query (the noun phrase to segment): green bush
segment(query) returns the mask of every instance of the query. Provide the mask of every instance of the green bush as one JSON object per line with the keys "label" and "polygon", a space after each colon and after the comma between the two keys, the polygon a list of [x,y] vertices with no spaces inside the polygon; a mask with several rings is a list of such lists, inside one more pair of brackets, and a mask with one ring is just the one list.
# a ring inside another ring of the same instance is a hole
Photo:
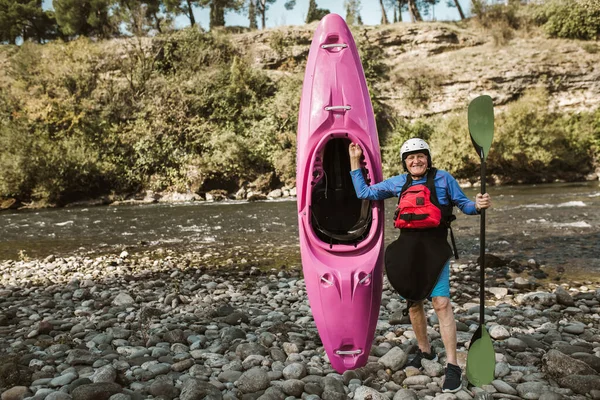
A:
{"label": "green bush", "polygon": [[535,8],[534,17],[536,22],[544,27],[545,31],[552,37],[587,40],[596,40],[600,35],[600,2],[593,0],[551,0]]}

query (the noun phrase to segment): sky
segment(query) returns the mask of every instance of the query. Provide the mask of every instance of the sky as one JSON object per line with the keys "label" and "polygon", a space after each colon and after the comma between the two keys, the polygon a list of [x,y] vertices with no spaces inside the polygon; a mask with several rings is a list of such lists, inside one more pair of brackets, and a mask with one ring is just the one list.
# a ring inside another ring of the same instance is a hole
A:
{"label": "sky", "polygon": [[[284,7],[286,0],[277,0],[269,8],[266,15],[266,28],[287,25],[300,25],[304,24],[308,8],[309,0],[297,0],[295,8],[287,11]],[[360,15],[365,25],[378,25],[381,20],[381,9],[378,0],[361,0]],[[448,8],[446,0],[440,0],[439,4],[434,9],[432,15],[424,16],[424,20],[430,20],[434,17],[438,20],[459,20],[457,8]],[[344,0],[316,0],[317,6],[345,17]],[[229,11],[225,17],[226,26],[248,26],[249,24],[247,16]],[[196,9],[194,13],[196,20],[206,31],[209,27],[209,9]],[[176,28],[181,28],[189,25],[189,18],[180,15],[175,21]],[[459,0],[465,14],[469,15],[470,0]],[[48,9],[52,8],[52,0],[43,0],[43,8]],[[403,13],[403,21],[410,21],[408,13]],[[387,12],[388,19],[393,20],[393,13]]]}
{"label": "sky", "polygon": [[[266,28],[285,25],[301,25],[305,23],[308,7],[309,0],[297,0],[295,9],[287,10],[284,7],[286,0],[278,0],[268,8],[266,24]],[[376,25],[380,24],[381,18],[381,9],[378,0],[361,0],[360,15],[365,25]],[[448,7],[445,0],[441,0],[439,4],[433,10],[436,20],[459,20],[459,15],[457,9]],[[331,12],[345,17],[344,0],[316,0],[317,6],[323,9],[327,9]],[[233,25],[248,26],[249,24],[247,16],[231,12],[226,14],[226,25]],[[209,14],[208,10],[196,10],[195,15],[203,28],[208,29]],[[468,15],[471,1],[459,0],[464,13]],[[176,21],[176,26],[179,27],[189,25],[189,19],[180,17]],[[409,13],[403,13],[403,21],[410,21]],[[388,20],[393,20],[393,13],[388,10],[387,14]],[[431,20],[433,16],[431,15],[424,17],[425,20]],[[258,22],[260,28],[260,19]]]}

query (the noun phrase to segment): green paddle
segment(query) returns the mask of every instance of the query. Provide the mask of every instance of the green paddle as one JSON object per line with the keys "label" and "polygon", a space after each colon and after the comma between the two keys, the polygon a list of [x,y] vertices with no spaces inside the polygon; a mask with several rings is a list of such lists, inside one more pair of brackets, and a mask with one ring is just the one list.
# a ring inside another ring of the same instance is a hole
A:
{"label": "green paddle", "polygon": [[[495,353],[491,339],[485,327],[484,313],[485,309],[485,295],[484,291],[485,273],[485,209],[482,209],[480,223],[480,318],[479,325],[471,340],[467,358],[466,376],[471,384],[479,387],[490,383],[494,380],[495,366]],[[480,158],[481,164],[481,194],[486,193],[486,168],[485,161],[492,143],[494,130],[494,118],[493,103],[491,97],[485,95],[475,98],[468,106],[468,126],[472,142]]]}

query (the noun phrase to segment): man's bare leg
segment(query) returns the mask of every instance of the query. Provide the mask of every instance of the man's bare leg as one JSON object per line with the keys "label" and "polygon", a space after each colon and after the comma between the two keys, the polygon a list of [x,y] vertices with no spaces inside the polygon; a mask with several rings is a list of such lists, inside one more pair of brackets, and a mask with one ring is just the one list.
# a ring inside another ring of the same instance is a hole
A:
{"label": "man's bare leg", "polygon": [[456,324],[451,303],[449,297],[433,297],[433,306],[439,320],[440,331],[446,352],[446,361],[451,364],[458,365],[457,360],[456,349],[457,345]]}
{"label": "man's bare leg", "polygon": [[418,343],[419,348],[422,352],[427,353],[431,353],[431,348],[427,334],[427,321],[422,301],[415,304],[409,308],[409,313],[412,326],[414,332]]}

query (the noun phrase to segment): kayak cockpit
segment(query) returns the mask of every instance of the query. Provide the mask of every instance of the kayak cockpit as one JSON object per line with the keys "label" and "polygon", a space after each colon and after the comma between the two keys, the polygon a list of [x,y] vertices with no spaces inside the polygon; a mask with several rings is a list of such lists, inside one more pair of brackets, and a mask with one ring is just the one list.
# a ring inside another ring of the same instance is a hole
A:
{"label": "kayak cockpit", "polygon": [[316,156],[312,174],[311,211],[311,225],[316,236],[322,241],[328,244],[357,244],[366,238],[369,234],[372,222],[372,216],[371,201],[357,198],[350,174],[350,160],[348,152],[350,139],[337,137],[328,141],[320,153]]}

